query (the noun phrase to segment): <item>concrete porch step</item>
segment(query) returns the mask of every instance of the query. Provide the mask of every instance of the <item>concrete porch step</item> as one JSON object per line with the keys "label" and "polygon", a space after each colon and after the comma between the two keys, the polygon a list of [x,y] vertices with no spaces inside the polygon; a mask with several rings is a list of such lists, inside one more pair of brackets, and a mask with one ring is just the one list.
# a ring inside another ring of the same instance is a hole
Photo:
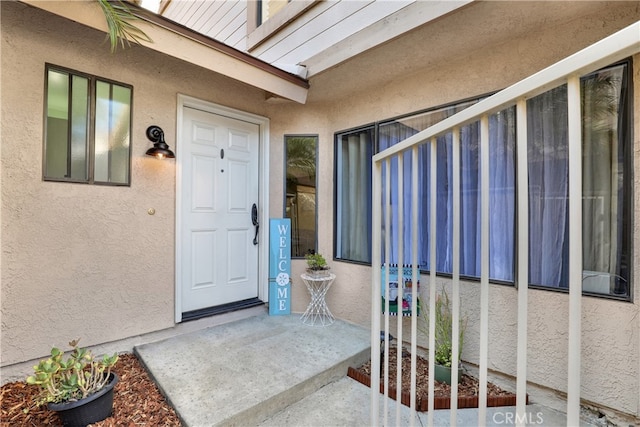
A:
{"label": "concrete porch step", "polygon": [[[344,378],[324,387],[320,390],[285,409],[262,423],[258,427],[298,427],[302,426],[315,427],[371,427],[370,406],[371,393],[369,388],[350,378]],[[528,426],[562,427],[567,425],[565,414],[540,404],[531,404],[526,407],[525,417],[516,418],[516,406],[487,408],[485,423],[486,427],[507,427],[516,425],[518,419]],[[412,425],[410,408],[401,404],[399,408],[400,416],[398,423],[398,403],[394,400],[388,400],[386,422],[391,426],[428,426],[428,412],[418,412]],[[457,409],[456,416],[456,427],[478,427],[478,409],[474,408]],[[434,410],[433,425],[437,427],[451,426],[451,410]],[[379,420],[381,426],[384,419],[382,415],[385,404],[381,395],[379,406],[381,415]],[[596,425],[581,419],[579,427],[597,427]]]}
{"label": "concrete porch step", "polygon": [[366,329],[338,320],[330,326],[323,327],[302,325],[300,315],[274,316],[260,315],[135,347],[135,351],[174,408],[186,426],[199,427],[219,425],[258,425],[325,386],[345,377],[348,366],[356,366],[368,360],[370,355],[370,335]]}

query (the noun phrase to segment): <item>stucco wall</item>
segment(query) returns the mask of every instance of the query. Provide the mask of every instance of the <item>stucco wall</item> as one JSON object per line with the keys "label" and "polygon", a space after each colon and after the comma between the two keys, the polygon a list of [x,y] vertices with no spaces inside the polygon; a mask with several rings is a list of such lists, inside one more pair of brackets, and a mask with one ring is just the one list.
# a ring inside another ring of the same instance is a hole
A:
{"label": "stucco wall", "polygon": [[[561,4],[557,2],[527,3],[527,11],[518,14],[536,19],[543,14],[554,16],[553,6],[572,16],[569,21],[541,20],[535,31],[513,33],[506,37],[493,33],[490,22],[496,19],[496,8],[504,8],[503,19],[510,19],[506,9],[515,2],[489,2],[469,7],[434,24],[433,29],[422,30],[311,79],[310,101],[304,110],[283,108],[272,113],[273,133],[319,133],[321,152],[319,163],[319,249],[326,254],[333,254],[333,192],[323,186],[333,184],[333,136],[335,132],[423,109],[499,90],[640,19],[640,10],[637,2]],[[636,279],[633,292],[637,299],[632,303],[585,296],[582,301],[582,398],[628,414],[639,414],[640,378],[640,318],[637,298],[640,288]],[[529,346],[528,357],[529,381],[560,391],[566,391],[567,376],[568,294],[533,289],[529,295]],[[491,294],[489,368],[512,375],[516,372],[517,291],[513,286],[491,285]],[[327,297],[330,309],[340,317],[365,326],[370,326],[370,268],[333,260],[330,265],[338,277]],[[409,68],[411,52],[422,44],[437,56],[444,46],[450,51],[428,67],[409,71],[400,79],[389,80],[383,84],[362,88],[360,83],[376,72],[377,64],[398,60],[398,66]],[[463,310],[470,318],[463,359],[477,363],[479,340],[479,287],[477,283],[462,283]],[[635,92],[634,149],[635,159],[635,205],[639,204],[640,112],[640,55],[634,58]],[[304,261],[294,262],[293,310],[304,311],[308,297],[297,275],[303,271]],[[282,206],[282,194],[278,186],[272,185],[272,211]],[[634,278],[640,277],[640,260],[637,249],[634,253]],[[636,249],[640,240],[640,226],[634,221],[634,240]],[[446,29],[453,29],[467,43],[459,43]],[[451,35],[450,44],[445,37],[438,37],[439,33]]]}
{"label": "stucco wall", "polygon": [[[318,233],[320,251],[330,257],[333,252],[333,135],[337,131],[500,89],[639,19],[638,2],[620,2],[598,5],[583,1],[567,22],[549,20],[527,33],[494,34],[484,26],[492,19],[509,19],[493,9],[513,2],[484,2],[442,19],[428,31],[414,33],[313,78],[308,104],[265,103],[263,92],[140,47],[109,55],[103,34],[14,2],[0,2],[2,25],[2,153],[1,363],[5,365],[43,356],[52,346],[81,336],[87,346],[173,326],[174,311],[175,162],[160,162],[143,154],[150,145],[143,133],[153,123],[162,126],[170,146],[175,147],[176,95],[181,93],[271,118],[270,171],[270,217],[283,216],[283,135],[288,134],[319,134]],[[134,86],[132,185],[125,188],[42,182],[42,116],[45,61],[129,84]],[[640,378],[639,304],[584,297],[583,302],[583,398],[631,414],[639,414]],[[567,295],[545,291],[531,291],[529,305],[529,381],[564,391],[566,384],[566,331]],[[330,261],[338,277],[328,296],[329,305],[336,316],[367,327],[370,323],[370,267]],[[491,285],[490,368],[510,374],[515,372],[516,290],[509,286]],[[462,285],[463,307],[471,319],[464,359],[472,361],[477,357],[477,283]],[[365,87],[367,76],[376,74],[376,64],[392,60],[405,70],[403,78]],[[299,278],[305,261],[293,261],[293,312],[302,312],[310,299]],[[635,58],[635,165],[640,164],[640,56]],[[437,49],[448,55],[436,56],[430,65],[420,69],[410,68],[412,49]],[[454,43],[439,35],[453,28],[470,42]],[[528,3],[530,17],[553,6],[548,3]],[[640,206],[640,180],[636,165],[635,204]],[[634,246],[640,245],[640,224],[634,223]],[[634,251],[634,278],[640,273],[640,256]],[[148,208],[157,210],[154,216],[147,215]],[[636,280],[634,294],[640,293]]]}
{"label": "stucco wall", "polygon": [[[102,343],[174,326],[175,202],[175,160],[159,161],[144,154],[151,144],[145,136],[145,129],[153,123],[161,126],[171,147],[175,149],[177,93],[181,93],[258,114],[263,113],[265,93],[229,79],[138,46],[111,55],[104,34],[16,2],[1,2],[2,38],[2,130],[2,277],[1,311],[2,319],[1,364],[5,365],[47,355],[52,345],[63,346],[72,339],[81,337],[83,346]],[[132,174],[130,187],[117,187],[42,181],[43,101],[45,62],[133,85]],[[152,216],[146,212],[153,207],[156,213]]]}

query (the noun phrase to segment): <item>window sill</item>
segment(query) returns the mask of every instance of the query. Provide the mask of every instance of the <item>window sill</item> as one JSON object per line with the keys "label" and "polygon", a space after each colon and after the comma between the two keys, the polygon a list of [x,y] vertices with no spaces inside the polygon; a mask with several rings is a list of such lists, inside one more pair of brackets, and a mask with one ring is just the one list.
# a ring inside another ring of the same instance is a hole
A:
{"label": "window sill", "polygon": [[[622,295],[608,294],[585,291],[583,289],[582,296],[585,297],[592,297],[609,300],[633,303],[633,298],[629,295]],[[529,290],[547,291],[565,294],[569,294],[569,289],[565,287],[554,287],[529,284]],[[517,284],[512,281],[507,281],[494,279],[490,279],[489,284],[494,285],[512,287],[517,289]],[[359,262],[343,259],[333,259],[337,262],[343,262],[347,264],[351,264],[371,267],[370,263]],[[460,281],[480,283],[480,278],[471,276],[466,276],[460,275]],[[452,279],[454,275],[446,273],[437,273],[436,276],[441,278]],[[420,270],[420,275],[429,275],[429,270]]]}

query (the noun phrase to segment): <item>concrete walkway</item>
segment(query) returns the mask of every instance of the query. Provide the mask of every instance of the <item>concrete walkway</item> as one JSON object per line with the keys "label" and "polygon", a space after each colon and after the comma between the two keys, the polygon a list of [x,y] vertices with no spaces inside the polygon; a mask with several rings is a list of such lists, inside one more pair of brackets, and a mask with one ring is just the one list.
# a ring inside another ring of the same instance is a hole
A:
{"label": "concrete walkway", "polygon": [[219,425],[233,425],[246,426],[258,424],[325,386],[345,377],[348,366],[357,366],[370,358],[369,331],[339,320],[327,327],[306,326],[300,320],[299,315],[283,316],[260,315],[242,320],[136,347],[135,351],[187,426],[200,427]]}
{"label": "concrete walkway", "polygon": [[[186,427],[207,427],[221,425],[246,426],[316,426],[320,427],[341,426],[349,427],[370,425],[370,389],[346,376],[347,366],[357,366],[369,359],[369,332],[363,328],[341,321],[325,327],[302,325],[299,314],[271,317],[264,313],[248,318],[176,336],[157,342],[136,346],[135,351],[178,413]],[[566,425],[566,417],[562,413],[541,405],[528,405],[526,425],[559,426]],[[487,426],[504,426],[515,425],[515,407],[487,408]],[[462,409],[457,412],[457,426],[477,426],[477,409]],[[450,426],[450,410],[434,411],[434,426]],[[396,401],[388,400],[388,425],[396,425]],[[400,406],[400,425],[411,425],[409,408]],[[415,425],[427,425],[427,413],[418,413]],[[382,399],[379,407],[384,407]]]}

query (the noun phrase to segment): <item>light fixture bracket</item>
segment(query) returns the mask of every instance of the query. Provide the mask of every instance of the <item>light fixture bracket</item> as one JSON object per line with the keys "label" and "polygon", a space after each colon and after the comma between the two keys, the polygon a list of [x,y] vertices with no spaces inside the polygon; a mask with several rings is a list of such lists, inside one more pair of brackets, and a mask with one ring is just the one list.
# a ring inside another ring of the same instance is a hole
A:
{"label": "light fixture bracket", "polygon": [[146,154],[160,159],[169,158],[175,158],[174,153],[170,150],[169,145],[165,142],[163,129],[156,125],[152,125],[147,128],[146,133],[147,138],[152,142],[153,142],[154,146],[146,151]]}

